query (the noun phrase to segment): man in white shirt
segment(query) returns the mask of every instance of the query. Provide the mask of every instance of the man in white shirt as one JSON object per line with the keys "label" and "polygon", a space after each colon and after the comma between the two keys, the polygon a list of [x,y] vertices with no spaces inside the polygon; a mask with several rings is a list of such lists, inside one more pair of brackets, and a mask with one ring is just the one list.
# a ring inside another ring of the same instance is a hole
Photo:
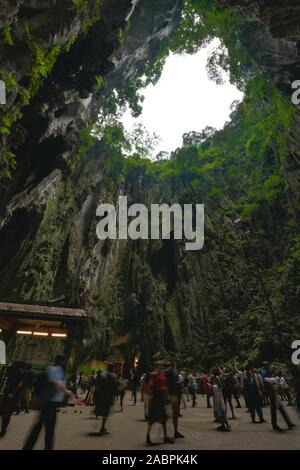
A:
{"label": "man in white shirt", "polygon": [[57,408],[63,404],[65,397],[70,398],[74,398],[72,392],[66,389],[66,385],[64,367],[66,360],[65,356],[61,355],[56,356],[54,365],[47,367],[45,371],[45,385],[43,389],[42,403],[38,420],[34,425],[24,445],[23,450],[32,450],[37,440],[43,426],[45,426],[45,450],[52,450],[53,448],[54,435],[57,413]]}

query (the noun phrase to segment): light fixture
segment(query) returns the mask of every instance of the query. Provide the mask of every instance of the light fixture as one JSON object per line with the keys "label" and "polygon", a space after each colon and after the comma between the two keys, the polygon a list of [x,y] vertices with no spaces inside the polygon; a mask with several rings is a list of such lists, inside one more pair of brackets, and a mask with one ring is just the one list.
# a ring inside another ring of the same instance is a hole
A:
{"label": "light fixture", "polygon": [[17,330],[17,334],[22,335],[32,335],[32,331],[21,330]]}
{"label": "light fixture", "polygon": [[0,333],[2,333],[2,329],[0,327]]}
{"label": "light fixture", "polygon": [[67,334],[63,333],[52,333],[51,335],[52,337],[63,338],[67,337]]}
{"label": "light fixture", "polygon": [[36,336],[40,336],[44,337],[48,336],[48,333],[46,332],[33,332],[33,335]]}

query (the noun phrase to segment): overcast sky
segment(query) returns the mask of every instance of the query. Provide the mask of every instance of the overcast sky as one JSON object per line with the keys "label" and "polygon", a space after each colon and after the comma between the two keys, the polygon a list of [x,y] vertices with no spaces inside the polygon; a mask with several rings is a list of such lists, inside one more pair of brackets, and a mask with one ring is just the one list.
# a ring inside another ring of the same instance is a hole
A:
{"label": "overcast sky", "polygon": [[141,122],[149,131],[158,133],[162,140],[155,151],[155,155],[161,150],[169,152],[182,145],[182,134],[189,131],[200,131],[209,125],[218,129],[222,128],[230,113],[230,106],[233,101],[242,99],[243,94],[230,84],[227,76],[225,85],[217,85],[207,77],[206,66],[208,52],[212,45],[206,48],[193,55],[172,55],[168,58],[161,77],[156,86],[151,85],[141,92],[146,97],[143,106],[143,111],[140,117],[136,119],[132,117],[129,110],[124,114],[122,121],[126,129],[130,130],[135,123]]}

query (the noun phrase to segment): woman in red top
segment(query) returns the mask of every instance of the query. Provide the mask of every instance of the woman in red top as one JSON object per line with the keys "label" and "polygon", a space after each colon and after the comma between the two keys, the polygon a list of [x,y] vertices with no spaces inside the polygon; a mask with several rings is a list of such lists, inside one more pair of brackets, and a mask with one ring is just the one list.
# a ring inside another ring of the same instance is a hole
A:
{"label": "woman in red top", "polygon": [[154,365],[154,371],[150,373],[150,380],[149,387],[151,395],[150,400],[149,410],[148,417],[148,429],[146,441],[148,445],[152,444],[150,437],[150,432],[152,425],[156,422],[162,424],[164,436],[164,443],[174,443],[174,440],[167,436],[167,429],[166,425],[167,421],[166,405],[168,401],[167,388],[167,382],[165,374],[163,371],[164,365],[164,361],[157,361]]}

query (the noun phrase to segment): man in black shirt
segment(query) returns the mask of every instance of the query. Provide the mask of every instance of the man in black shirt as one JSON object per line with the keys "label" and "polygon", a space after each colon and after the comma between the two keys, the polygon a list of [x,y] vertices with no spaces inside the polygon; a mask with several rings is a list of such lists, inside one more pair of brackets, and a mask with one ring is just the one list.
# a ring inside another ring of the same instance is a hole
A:
{"label": "man in black shirt", "polygon": [[172,359],[169,368],[165,370],[165,373],[167,380],[168,393],[172,410],[174,430],[174,438],[185,438],[178,430],[178,423],[179,411],[180,413],[179,407],[181,391],[181,387],[179,377],[179,372],[178,372],[175,359]]}
{"label": "man in black shirt", "polygon": [[99,434],[102,436],[109,434],[106,428],[106,423],[110,413],[110,409],[113,404],[117,387],[117,379],[114,373],[115,368],[113,364],[107,364],[107,371],[98,374],[97,376],[95,390],[95,416],[102,416],[102,423]]}

